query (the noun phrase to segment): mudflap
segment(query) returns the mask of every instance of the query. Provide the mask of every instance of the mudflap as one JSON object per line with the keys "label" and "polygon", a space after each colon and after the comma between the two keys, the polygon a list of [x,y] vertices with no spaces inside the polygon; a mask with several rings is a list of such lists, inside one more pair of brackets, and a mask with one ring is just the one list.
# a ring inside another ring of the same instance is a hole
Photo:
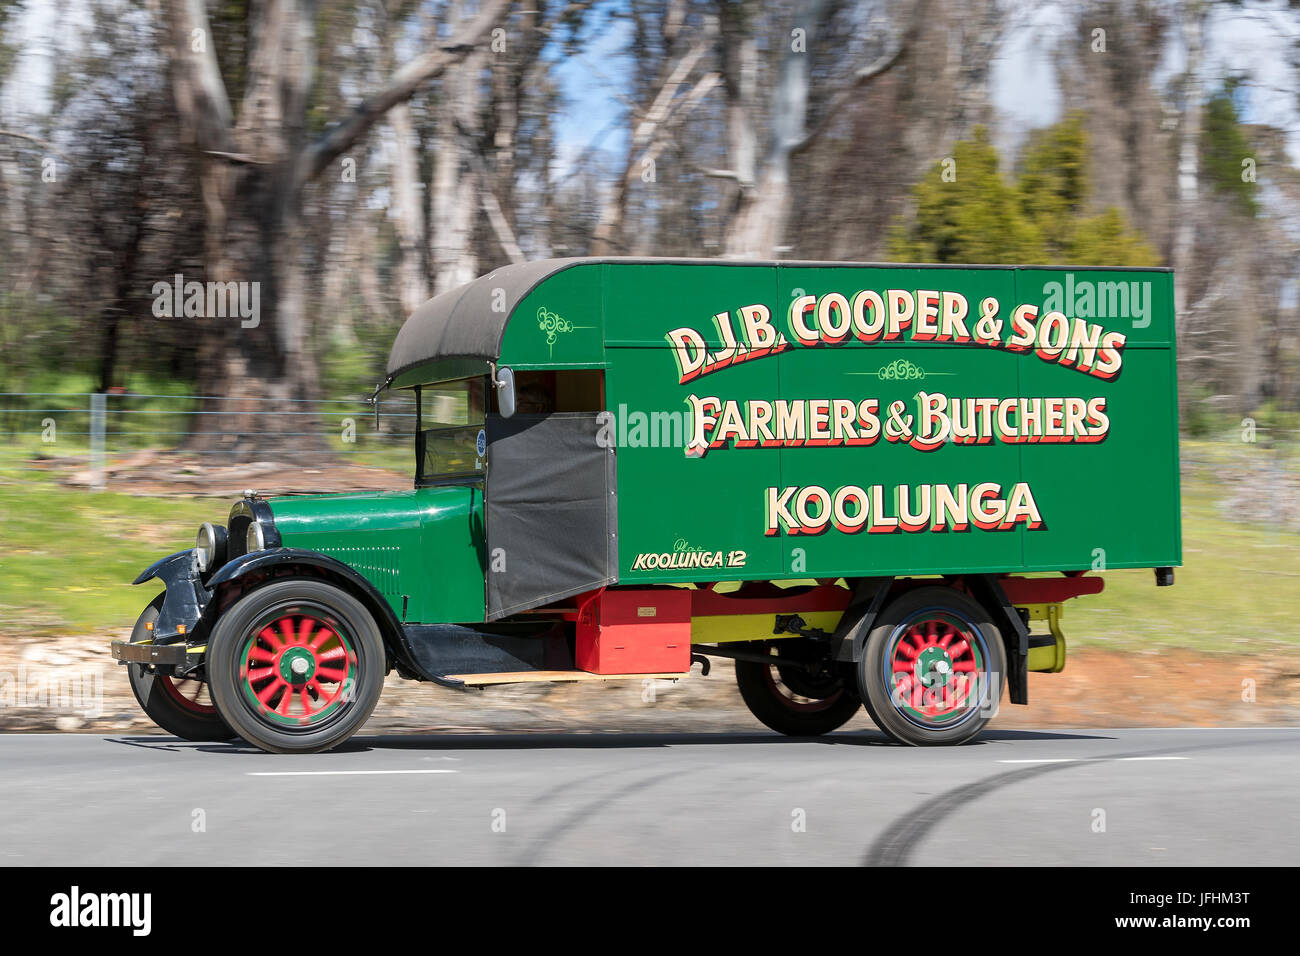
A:
{"label": "mudflap", "polygon": [[990,575],[972,575],[967,579],[968,585],[975,596],[994,617],[994,622],[1002,633],[1006,653],[1008,696],[1010,703],[1023,705],[1028,704],[1028,665],[1030,646],[1029,628],[1018,611],[1010,602],[997,577]]}

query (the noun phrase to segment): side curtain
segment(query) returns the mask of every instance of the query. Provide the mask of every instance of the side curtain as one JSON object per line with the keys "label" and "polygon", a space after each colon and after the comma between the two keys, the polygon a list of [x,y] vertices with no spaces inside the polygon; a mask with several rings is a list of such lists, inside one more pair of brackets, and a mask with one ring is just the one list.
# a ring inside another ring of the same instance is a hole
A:
{"label": "side curtain", "polygon": [[492,414],[487,417],[487,474],[485,498],[488,563],[486,578],[487,620],[491,621],[617,581],[617,542],[616,457],[612,442],[598,441],[601,430],[597,412],[565,412],[546,415],[515,415],[508,419]]}

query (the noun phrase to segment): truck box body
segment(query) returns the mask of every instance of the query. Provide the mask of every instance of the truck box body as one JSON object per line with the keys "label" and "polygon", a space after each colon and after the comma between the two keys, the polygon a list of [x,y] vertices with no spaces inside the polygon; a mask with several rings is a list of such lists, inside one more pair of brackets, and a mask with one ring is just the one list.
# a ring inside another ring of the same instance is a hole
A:
{"label": "truck box body", "polygon": [[[698,260],[558,260],[536,266],[501,318],[496,345],[444,345],[443,352],[475,352],[517,369],[603,369],[609,434],[616,442],[617,580],[620,585],[719,580],[1149,568],[1181,564],[1172,272],[1165,270],[719,262]],[[486,310],[495,277],[486,276],[482,302]]]}

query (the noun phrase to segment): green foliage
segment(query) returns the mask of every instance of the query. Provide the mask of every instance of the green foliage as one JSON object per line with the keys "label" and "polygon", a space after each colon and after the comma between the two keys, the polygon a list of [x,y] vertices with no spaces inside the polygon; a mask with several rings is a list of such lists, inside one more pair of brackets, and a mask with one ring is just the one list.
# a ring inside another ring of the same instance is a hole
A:
{"label": "green foliage", "polygon": [[1018,183],[1025,213],[1038,223],[1049,223],[1080,215],[1087,198],[1087,138],[1081,113],[1074,112],[1063,121],[1032,134],[1022,157]]}
{"label": "green foliage", "polygon": [[1138,232],[1129,229],[1121,212],[1113,206],[1099,215],[1073,220],[1059,261],[1068,265],[1118,265],[1147,267],[1160,265],[1159,256]]}
{"label": "green foliage", "polygon": [[1233,94],[1238,84],[1236,80],[1230,80],[1223,89],[1210,98],[1205,107],[1199,147],[1202,177],[1215,192],[1230,199],[1239,212],[1254,218],[1258,209],[1255,193],[1256,184],[1242,180],[1242,160],[1252,156],[1253,148],[1244,134],[1233,98]]}
{"label": "green foliage", "polygon": [[952,164],[937,162],[914,188],[915,218],[894,224],[888,250],[896,260],[947,263],[1034,263],[1148,266],[1158,264],[1159,258],[1141,234],[1129,227],[1120,211],[1112,208],[1092,217],[1085,214],[1089,190],[1087,171],[1088,142],[1082,114],[1074,113],[1055,125],[1034,133],[1024,151],[1018,175],[1011,182],[999,172],[998,155],[983,127],[975,128],[973,140],[956,143]]}
{"label": "green foliage", "polygon": [[937,162],[913,190],[918,210],[912,223],[897,223],[890,237],[889,251],[898,261],[1006,264],[1042,260],[1043,240],[1034,222],[1024,215],[1017,188],[1007,183],[998,172],[998,156],[983,127],[976,128],[973,140],[956,143],[952,160]]}

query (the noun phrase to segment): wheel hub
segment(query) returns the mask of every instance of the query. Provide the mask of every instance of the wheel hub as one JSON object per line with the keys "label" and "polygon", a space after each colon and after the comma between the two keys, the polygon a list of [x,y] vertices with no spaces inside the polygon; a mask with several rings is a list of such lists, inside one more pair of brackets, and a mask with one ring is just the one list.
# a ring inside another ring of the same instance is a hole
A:
{"label": "wheel hub", "polygon": [[931,689],[945,686],[951,681],[953,670],[951,659],[945,648],[937,646],[931,646],[920,652],[915,663],[915,673],[923,686]]}
{"label": "wheel hub", "polygon": [[278,668],[281,678],[290,684],[304,684],[314,676],[316,669],[316,658],[310,649],[305,647],[292,647],[284,650],[281,654],[278,664]]}

